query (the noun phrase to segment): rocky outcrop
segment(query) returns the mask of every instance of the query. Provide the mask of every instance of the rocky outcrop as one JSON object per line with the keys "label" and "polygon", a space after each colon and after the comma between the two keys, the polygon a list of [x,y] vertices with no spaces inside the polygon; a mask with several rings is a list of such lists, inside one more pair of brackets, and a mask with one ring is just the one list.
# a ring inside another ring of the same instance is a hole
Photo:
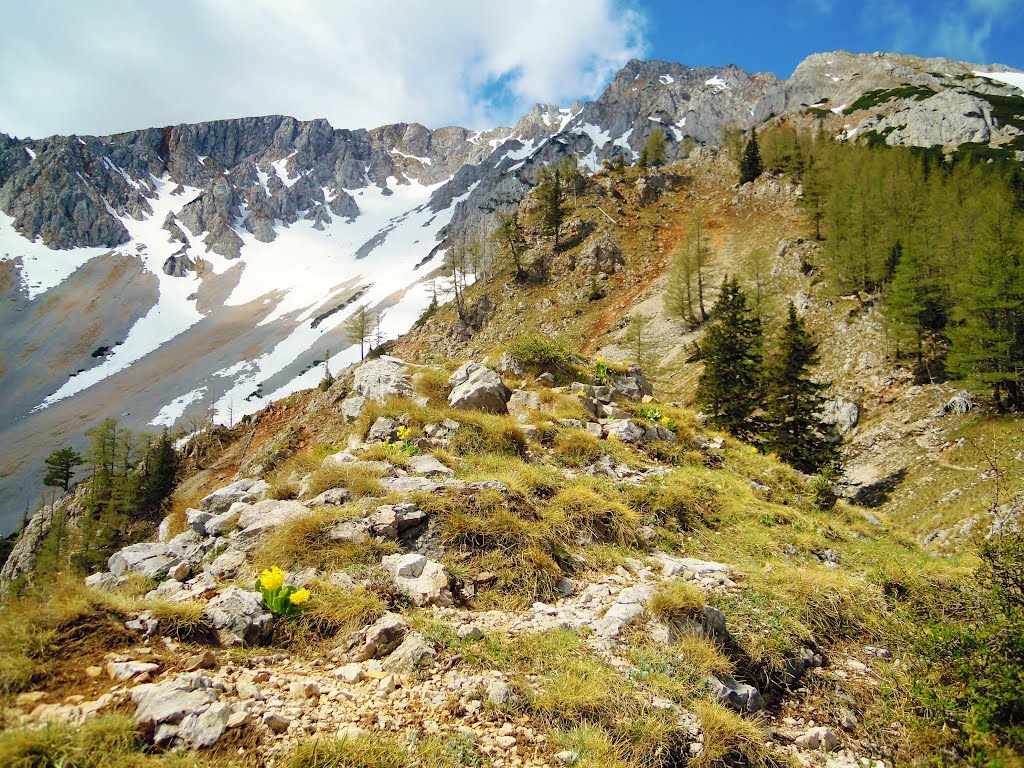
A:
{"label": "rocky outcrop", "polygon": [[413,390],[409,377],[403,372],[407,365],[404,361],[384,355],[377,359],[365,362],[356,369],[353,378],[353,389],[357,394],[374,401],[383,402],[390,397],[402,397],[411,395]]}
{"label": "rocky outcrop", "polygon": [[454,408],[478,410],[500,414],[507,412],[507,405],[512,393],[503,383],[499,374],[478,363],[471,361],[460,367],[449,379],[449,383],[453,388],[448,398],[449,405]]}

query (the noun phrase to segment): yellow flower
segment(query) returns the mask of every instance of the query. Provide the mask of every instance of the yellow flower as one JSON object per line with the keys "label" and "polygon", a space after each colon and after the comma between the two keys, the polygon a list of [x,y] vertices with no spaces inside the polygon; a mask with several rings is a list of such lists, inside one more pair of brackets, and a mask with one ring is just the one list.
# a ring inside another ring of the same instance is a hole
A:
{"label": "yellow flower", "polygon": [[617,436],[614,434],[609,434],[607,439],[610,441],[614,441],[617,440]]}
{"label": "yellow flower", "polygon": [[274,590],[279,588],[284,584],[285,578],[284,572],[278,566],[274,566],[262,572],[260,576],[260,583],[263,588],[269,590]]}
{"label": "yellow flower", "polygon": [[668,425],[666,424],[668,424],[670,420],[668,416],[663,416],[661,419],[662,424]]}
{"label": "yellow flower", "polygon": [[404,425],[397,428],[397,435],[400,440],[404,441],[408,439],[411,433],[410,428]]}
{"label": "yellow flower", "polygon": [[605,358],[603,356],[599,356],[596,360],[596,362],[602,364],[605,362]]}
{"label": "yellow flower", "polygon": [[290,602],[295,605],[300,605],[305,603],[309,600],[310,594],[308,589],[302,588],[291,594],[289,598]]}

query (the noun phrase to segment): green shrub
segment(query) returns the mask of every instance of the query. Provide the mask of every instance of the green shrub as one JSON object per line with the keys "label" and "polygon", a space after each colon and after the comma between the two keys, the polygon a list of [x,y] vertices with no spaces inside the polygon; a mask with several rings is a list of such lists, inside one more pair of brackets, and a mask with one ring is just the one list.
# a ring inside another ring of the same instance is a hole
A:
{"label": "green shrub", "polygon": [[532,368],[549,370],[568,367],[572,361],[572,353],[561,344],[547,337],[529,335],[521,337],[510,346],[508,351],[516,361],[528,368]]}

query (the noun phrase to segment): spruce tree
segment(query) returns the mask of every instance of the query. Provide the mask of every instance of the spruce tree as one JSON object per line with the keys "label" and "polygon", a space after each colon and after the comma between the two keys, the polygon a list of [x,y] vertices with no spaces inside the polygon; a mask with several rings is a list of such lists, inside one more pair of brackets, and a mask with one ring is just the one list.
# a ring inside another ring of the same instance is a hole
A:
{"label": "spruce tree", "polygon": [[787,317],[765,371],[766,389],[765,416],[766,426],[765,447],[778,455],[780,459],[806,473],[813,473],[836,462],[838,455],[835,445],[828,440],[828,429],[819,416],[823,402],[821,394],[826,386],[811,379],[808,372],[819,362],[816,344],[797,315],[794,305],[790,302]]}
{"label": "spruce tree", "polygon": [[165,428],[161,436],[151,445],[147,452],[147,459],[148,471],[142,495],[142,503],[147,512],[152,513],[160,511],[166,501],[174,490],[177,480],[178,461],[171,437]]}
{"label": "spruce tree", "polygon": [[565,217],[563,179],[561,169],[556,166],[543,166],[540,170],[538,178],[541,204],[542,224],[544,232],[553,236],[553,251],[558,252],[559,246],[560,230]]}
{"label": "spruce tree", "polygon": [[761,430],[754,417],[761,400],[762,331],[760,322],[747,307],[746,297],[736,278],[725,277],[720,295],[712,311],[712,322],[700,344],[700,356],[704,363],[696,394],[696,401],[705,410],[714,426],[726,430],[739,437],[750,438]]}
{"label": "spruce tree", "polygon": [[752,129],[751,136],[744,149],[743,155],[740,164],[740,183],[742,184],[753,181],[763,173],[764,169],[757,141],[756,133]]}

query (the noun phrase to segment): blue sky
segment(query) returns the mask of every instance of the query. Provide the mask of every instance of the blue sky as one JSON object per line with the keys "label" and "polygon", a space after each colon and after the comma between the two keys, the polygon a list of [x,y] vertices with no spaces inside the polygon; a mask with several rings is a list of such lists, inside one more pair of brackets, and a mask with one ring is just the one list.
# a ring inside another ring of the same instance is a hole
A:
{"label": "blue sky", "polygon": [[0,132],[38,138],[56,133],[101,134],[187,122],[280,113],[303,119],[325,117],[336,127],[356,128],[403,122],[483,128],[512,124],[536,102],[562,104],[595,97],[629,58],[662,58],[691,66],[736,64],[749,71],[772,71],[784,79],[810,53],[841,49],[856,52],[882,50],[951,57],[981,63],[998,62],[1024,69],[1024,0],[898,1],[787,0],[783,2],[684,3],[672,0],[522,0],[483,3],[474,0],[190,0],[162,4],[132,0],[34,0],[5,7],[5,40],[0,49]]}
{"label": "blue sky", "polygon": [[781,78],[789,77],[798,63],[810,53],[838,50],[860,53],[882,51],[907,53],[924,57],[941,56],[980,63],[1000,63],[1024,69],[1024,0],[969,0],[961,3],[938,0],[843,2],[839,0],[792,0],[776,3],[735,0],[727,4],[674,2],[670,0],[639,0],[631,4],[647,18],[646,36],[649,57],[681,62],[690,66],[735,64],[750,72],[771,71]]}

